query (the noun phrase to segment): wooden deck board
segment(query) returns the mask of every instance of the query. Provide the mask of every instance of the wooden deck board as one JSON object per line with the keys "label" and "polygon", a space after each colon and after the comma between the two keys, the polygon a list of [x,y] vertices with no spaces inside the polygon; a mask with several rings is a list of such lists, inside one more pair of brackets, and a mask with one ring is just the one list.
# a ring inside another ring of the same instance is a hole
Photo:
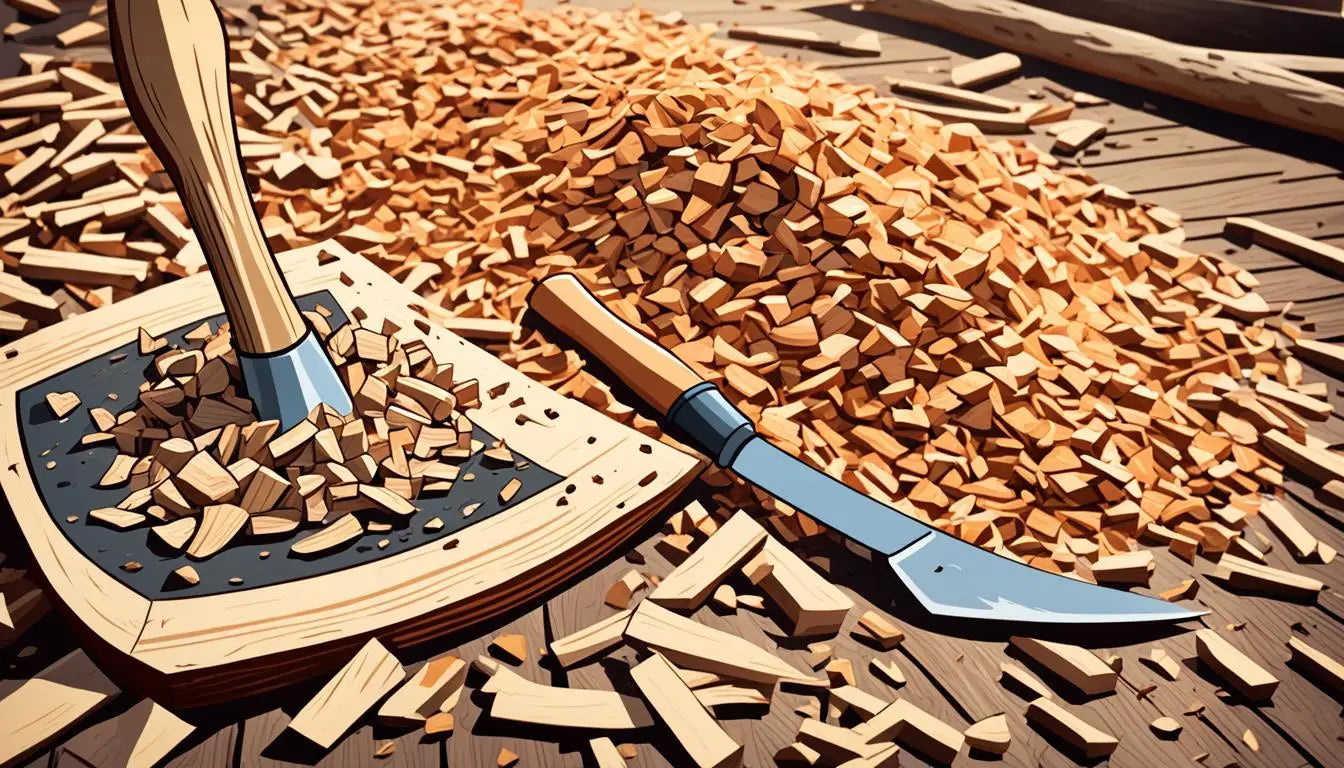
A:
{"label": "wooden deck board", "polygon": [[[1252,216],[1265,223],[1309,237],[1323,240],[1344,236],[1344,203],[1329,203],[1322,205],[1309,206],[1284,210],[1257,212]],[[1221,235],[1224,221],[1227,216],[1236,214],[1216,214],[1195,220],[1187,220],[1184,229],[1190,239]]]}
{"label": "wooden deck board", "polygon": [[1245,269],[1258,275],[1263,272],[1300,267],[1299,263],[1295,260],[1259,246],[1244,247],[1220,237],[1209,237],[1197,239],[1189,239],[1183,243],[1181,247],[1196,253],[1213,253],[1224,257]]}
{"label": "wooden deck board", "polygon": [[1180,212],[1187,221],[1204,218],[1222,219],[1233,216],[1257,216],[1261,213],[1303,209],[1332,204],[1344,199],[1344,179],[1328,177],[1281,184],[1259,178],[1230,181],[1151,193],[1143,198]]}
{"label": "wooden deck board", "polygon": [[1082,167],[1097,178],[1134,194],[1142,195],[1151,192],[1232,180],[1264,176],[1280,177],[1282,172],[1275,160],[1278,156],[1255,148],[1243,147],[1218,151],[1200,152],[1170,157],[1113,163],[1095,163],[1107,157],[1104,152],[1099,158],[1085,157]]}
{"label": "wooden deck board", "polygon": [[[1087,166],[1171,157],[1223,149],[1230,149],[1245,146],[1241,143],[1221,136],[1200,131],[1184,126],[1173,126],[1148,130],[1132,131],[1116,136],[1106,138],[1094,145],[1097,150],[1096,154],[1086,155],[1083,165]],[[1083,110],[1074,110],[1079,114]]]}

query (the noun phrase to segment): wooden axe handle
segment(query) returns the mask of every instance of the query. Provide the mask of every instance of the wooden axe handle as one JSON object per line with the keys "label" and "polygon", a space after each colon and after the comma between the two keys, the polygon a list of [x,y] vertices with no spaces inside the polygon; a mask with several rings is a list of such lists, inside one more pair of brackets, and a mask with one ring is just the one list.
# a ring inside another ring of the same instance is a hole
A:
{"label": "wooden axe handle", "polygon": [[111,42],[119,78],[136,124],[162,162],[182,200],[216,282],[230,320],[234,343],[240,352],[259,355],[275,353],[293,346],[306,332],[305,325],[266,241],[244,181],[229,91],[226,42],[223,23],[211,0],[110,0]]}
{"label": "wooden axe handle", "polygon": [[536,285],[528,300],[530,308],[597,358],[648,404],[665,414],[682,393],[704,380],[673,354],[614,314],[571,274],[558,274],[545,278]]}

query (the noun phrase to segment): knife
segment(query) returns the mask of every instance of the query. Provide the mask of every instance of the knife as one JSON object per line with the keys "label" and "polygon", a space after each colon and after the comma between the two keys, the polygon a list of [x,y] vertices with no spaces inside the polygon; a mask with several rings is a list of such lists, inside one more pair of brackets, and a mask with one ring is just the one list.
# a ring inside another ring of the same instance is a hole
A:
{"label": "knife", "polygon": [[572,274],[556,274],[537,283],[527,301],[532,310],[602,362],[638,396],[663,415],[662,422],[718,464],[831,529],[885,557],[901,581],[929,613],[940,616],[997,621],[1054,624],[1128,623],[1189,620],[1204,614],[1165,601],[1052,574],[974,546],[870,498],[784,452],[757,434],[751,420],[729,403],[716,386],[704,380],[676,356],[612,313]]}

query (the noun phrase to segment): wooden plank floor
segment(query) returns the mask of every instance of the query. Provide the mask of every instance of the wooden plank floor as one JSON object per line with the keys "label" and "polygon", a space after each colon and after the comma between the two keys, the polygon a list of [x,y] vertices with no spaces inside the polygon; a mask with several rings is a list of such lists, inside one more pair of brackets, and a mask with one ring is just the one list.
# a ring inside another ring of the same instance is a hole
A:
{"label": "wooden plank floor", "polygon": [[[1008,98],[1059,101],[1078,89],[1110,101],[1074,112],[1108,125],[1108,138],[1067,163],[1186,216],[1187,248],[1224,255],[1258,275],[1263,295],[1317,338],[1344,338],[1344,284],[1262,248],[1241,246],[1221,238],[1224,217],[1242,214],[1344,246],[1344,179],[1312,141],[1115,84],[1028,60],[1021,76],[986,90]],[[1210,562],[1186,563],[1159,549],[1154,592],[1193,577],[1200,586],[1198,602],[1212,612],[1201,623],[1229,636],[1283,681],[1272,705],[1258,705],[1228,696],[1197,664],[1169,682],[1140,660],[1158,645],[1179,659],[1194,656],[1190,634],[1082,633],[1070,639],[1121,659],[1123,680],[1116,693],[1093,699],[1068,699],[1081,716],[1121,737],[1112,766],[1235,765],[1281,768],[1340,765],[1341,703],[1288,665],[1284,641],[1295,634],[1338,658],[1344,658],[1344,600],[1329,590],[1314,607],[1229,592],[1209,578]],[[856,600],[850,624],[865,610],[884,610],[906,629],[906,642],[885,654],[858,643],[846,630],[830,641],[836,656],[852,660],[859,687],[884,699],[905,698],[959,728],[998,712],[1008,712],[1014,742],[1001,761],[963,754],[957,764],[997,763],[1007,766],[1068,766],[1086,763],[1057,739],[1024,723],[1025,698],[999,683],[1000,664],[1010,660],[1047,679],[1046,670],[1009,654],[1001,631],[941,624],[912,608],[908,597],[888,590],[892,576],[838,548],[826,553],[832,578]],[[584,735],[536,734],[491,721],[475,698],[465,695],[456,709],[457,732],[445,741],[425,741],[416,733],[360,726],[327,753],[308,753],[285,737],[285,726],[320,681],[272,697],[210,712],[183,714],[199,731],[170,757],[168,765],[201,768],[287,765],[491,766],[502,746],[522,755],[522,766],[591,765]],[[716,0],[641,0],[659,12],[678,10],[692,23],[742,24],[801,26],[846,40],[867,29],[879,30],[884,52],[872,59],[762,45],[770,53],[809,61],[882,91],[889,76],[942,81],[951,66],[995,51],[982,43],[837,4],[813,11]],[[546,643],[615,612],[601,601],[609,585],[630,567],[660,577],[672,567],[653,546],[657,532],[645,531],[627,553],[616,553],[534,609],[441,647],[398,650],[407,666],[448,651],[473,660],[500,632],[518,632],[526,637],[530,656],[518,671],[530,679],[555,685],[629,691],[630,651],[565,671],[539,657]],[[827,704],[804,693],[778,692],[767,712],[725,719],[725,728],[747,746],[747,766],[773,765],[773,754],[795,738],[798,706]],[[53,614],[0,655],[6,678],[30,676],[73,646],[61,620]],[[1344,551],[1344,512],[1315,499],[1311,484],[1289,477],[1286,501],[1317,536]],[[785,635],[772,618],[743,610],[726,616],[705,608],[695,618],[759,643]],[[657,729],[612,738],[638,745],[631,767],[685,765],[686,756]],[[1344,565],[1294,562],[1271,531],[1271,564],[1304,572],[1338,586]],[[904,669],[908,683],[896,689],[871,674],[869,660],[884,655]],[[24,765],[75,765],[61,750],[67,734]],[[1164,714],[1185,727],[1175,741],[1159,741],[1147,725]],[[1344,419],[1334,415],[1318,432],[1331,442],[1344,443]],[[24,568],[24,554],[16,546],[0,544],[6,570]],[[1333,403],[1344,406],[1344,382],[1307,370],[1328,381]],[[397,744],[391,757],[375,761],[373,751],[387,739]],[[586,0],[586,4],[613,10],[628,5],[628,0]],[[801,648],[787,643],[781,654],[803,667]],[[902,765],[924,765],[925,757],[906,753]],[[1039,132],[1029,139],[1046,148],[1051,140]],[[14,541],[2,520],[0,541]],[[120,709],[110,708],[92,722],[105,720]],[[7,61],[17,47],[4,44]]]}

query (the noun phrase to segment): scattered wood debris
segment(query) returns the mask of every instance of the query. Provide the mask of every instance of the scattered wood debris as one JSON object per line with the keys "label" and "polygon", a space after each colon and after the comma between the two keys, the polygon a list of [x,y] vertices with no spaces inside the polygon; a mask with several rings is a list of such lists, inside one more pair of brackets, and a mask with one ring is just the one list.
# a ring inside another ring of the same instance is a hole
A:
{"label": "scattered wood debris", "polygon": [[608,590],[605,597],[605,603],[615,608],[624,609],[628,607],[632,599],[637,592],[647,587],[647,583],[644,577],[635,569],[630,569],[623,574],[621,578],[614,582]]}
{"label": "scattered wood debris", "polygon": [[1180,722],[1168,716],[1163,716],[1154,720],[1150,723],[1150,727],[1156,735],[1164,739],[1175,739],[1179,734],[1183,728]]}
{"label": "scattered wood debris", "polygon": [[[256,421],[251,401],[241,396],[240,374],[227,323],[213,330],[206,324],[183,348],[171,348],[143,330],[139,346],[153,356],[152,370],[158,377],[142,385],[139,404],[117,415],[90,409],[90,434],[107,434],[120,450],[99,482],[100,487],[127,486],[129,494],[116,510],[96,510],[89,519],[126,529],[144,522],[147,503],[175,528],[155,531],[177,539],[187,529],[186,518],[199,521],[185,554],[205,560],[236,540],[300,532],[290,548],[295,555],[310,557],[330,553],[360,538],[370,524],[401,526],[418,510],[413,501],[423,490],[446,491],[458,476],[460,466],[479,450],[499,452],[501,446],[482,450],[462,409],[475,404],[475,380],[455,378],[451,367],[436,361],[423,341],[400,342],[395,335],[376,332],[353,323],[325,332],[328,350],[354,393],[357,414],[347,417],[319,407],[295,427],[281,433],[275,421]],[[48,403],[70,414],[79,401],[68,393],[52,393]],[[521,487],[515,484],[501,501],[506,504]]]}
{"label": "scattered wood debris", "polygon": [[[1018,139],[994,139],[973,128],[1020,131],[1052,110],[955,88],[906,83],[900,93],[959,107],[881,96],[832,74],[765,56],[749,44],[719,45],[703,29],[649,13],[493,9],[490,24],[470,5],[442,12],[463,38],[430,70],[362,17],[324,12],[322,25],[287,30],[285,45],[260,45],[256,21],[233,24],[243,160],[273,245],[302,246],[334,233],[444,310],[435,322],[481,325],[517,368],[624,421],[635,416],[568,353],[518,324],[525,285],[558,269],[578,269],[601,298],[715,380],[776,444],[870,493],[981,545],[1051,570],[1074,571],[1079,561],[1128,552],[1156,525],[1200,543],[1202,510],[1232,506],[1254,515],[1257,492],[1275,486],[1282,470],[1269,430],[1305,446],[1300,416],[1242,382],[1242,372],[1297,389],[1283,338],[1236,315],[1253,302],[1250,276],[1221,258],[1150,239],[1180,224],[1170,213],[1136,202]],[[205,268],[180,201],[136,131],[114,85],[83,62],[60,70],[85,95],[107,99],[84,120],[44,107],[22,130],[32,141],[0,160],[16,178],[0,202],[0,246],[16,266],[0,279],[0,334],[14,336],[58,320],[57,289],[89,308]],[[200,438],[248,409],[215,364],[194,376],[226,387],[198,399],[175,384],[144,393]],[[396,405],[420,418],[412,397],[378,377],[377,339],[337,332],[346,372],[361,382],[361,407]],[[344,472],[300,499],[287,491],[280,501],[303,510],[304,529],[349,513]],[[354,41],[365,47],[358,78],[289,67]],[[787,544],[824,532],[762,499],[780,523],[764,526]],[[613,50],[639,51],[635,65],[572,52],[593,34],[610,37]],[[1033,469],[1061,445],[1093,460],[1058,472]],[[496,49],[546,49],[536,58],[481,61],[467,51]],[[396,460],[378,462],[377,485],[406,489]],[[401,113],[416,104],[439,130],[419,134]],[[762,100],[741,84],[761,75],[779,84]],[[564,118],[564,144],[551,145],[541,124]],[[732,488],[726,501],[740,508],[756,498],[749,488]],[[119,447],[146,431],[118,423]],[[146,355],[167,352],[152,336],[141,341]],[[1233,432],[1221,409],[1255,428]],[[1099,548],[1076,556],[1069,545],[1086,540]],[[33,60],[19,78],[47,76]],[[173,428],[143,412],[144,428]],[[285,21],[266,19],[272,44]]]}
{"label": "scattered wood debris", "polygon": [[1302,263],[1337,277],[1344,277],[1344,249],[1249,218],[1239,217],[1228,217],[1224,223],[1224,233],[1229,239],[1250,242],[1284,254]]}
{"label": "scattered wood debris", "polygon": [[772,536],[767,536],[762,552],[768,568],[755,582],[791,622],[791,634],[798,636],[833,634],[839,630],[853,605],[853,601],[800,557]]}
{"label": "scattered wood debris", "polygon": [[390,692],[406,678],[406,672],[398,660],[375,639],[370,639],[360,650],[293,718],[287,728],[325,749],[330,749],[343,734],[384,696]]}
{"label": "scattered wood debris", "polygon": [[51,392],[46,395],[45,399],[53,415],[58,419],[64,418],[81,405],[80,397],[72,392]]}

